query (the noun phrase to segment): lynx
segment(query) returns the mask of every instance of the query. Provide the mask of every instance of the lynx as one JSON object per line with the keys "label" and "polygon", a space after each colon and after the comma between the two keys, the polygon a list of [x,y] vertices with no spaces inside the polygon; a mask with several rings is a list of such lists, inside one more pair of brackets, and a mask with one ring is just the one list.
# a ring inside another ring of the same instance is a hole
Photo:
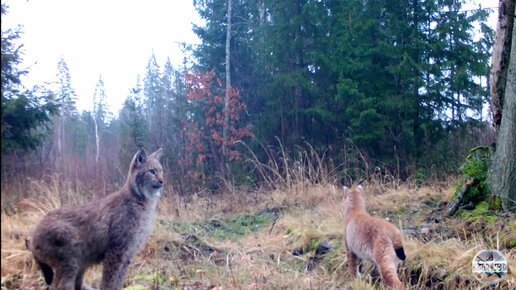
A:
{"label": "lynx", "polygon": [[79,206],[56,209],[47,214],[33,232],[32,239],[27,241],[27,246],[43,273],[46,283],[53,286],[54,290],[79,290],[94,289],[83,282],[85,271],[91,266],[102,262],[103,268],[100,290],[117,290],[122,288],[125,274],[133,256],[144,242],[151,230],[157,202],[163,185],[163,170],[159,160],[163,154],[161,148],[148,156],[143,147],[135,154],[130,165],[128,175],[125,183],[121,189],[102,198]]}
{"label": "lynx", "polygon": [[398,228],[391,223],[381,218],[371,216],[366,212],[364,199],[362,193],[363,189],[361,184],[354,189],[344,188],[344,210],[345,242],[347,253],[349,272],[354,279],[359,271],[358,267],[361,260],[369,260],[376,264],[383,280],[386,285],[393,288],[403,289],[404,287],[397,274],[397,268],[399,263],[406,258],[402,243],[402,235]]}

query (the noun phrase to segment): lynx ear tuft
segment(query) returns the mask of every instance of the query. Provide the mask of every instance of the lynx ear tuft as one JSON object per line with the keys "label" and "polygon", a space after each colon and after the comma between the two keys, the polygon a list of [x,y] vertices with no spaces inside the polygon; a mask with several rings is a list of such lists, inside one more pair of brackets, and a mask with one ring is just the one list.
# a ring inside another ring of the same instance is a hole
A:
{"label": "lynx ear tuft", "polygon": [[132,164],[131,168],[138,168],[142,166],[146,163],[147,158],[147,154],[145,149],[144,148],[140,148],[140,150],[136,153],[134,157],[133,156]]}
{"label": "lynx ear tuft", "polygon": [[160,148],[158,149],[149,156],[150,157],[154,158],[158,160],[160,160],[163,154],[163,150],[164,149]]}

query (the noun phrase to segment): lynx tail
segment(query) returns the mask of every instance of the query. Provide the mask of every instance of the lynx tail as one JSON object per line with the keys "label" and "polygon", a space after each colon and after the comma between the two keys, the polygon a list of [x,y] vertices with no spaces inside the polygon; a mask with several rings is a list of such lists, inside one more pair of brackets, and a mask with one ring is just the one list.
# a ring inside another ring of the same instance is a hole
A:
{"label": "lynx tail", "polygon": [[402,247],[398,247],[400,248],[395,248],[395,250],[397,257],[401,260],[405,260],[406,256],[404,250],[404,248]]}

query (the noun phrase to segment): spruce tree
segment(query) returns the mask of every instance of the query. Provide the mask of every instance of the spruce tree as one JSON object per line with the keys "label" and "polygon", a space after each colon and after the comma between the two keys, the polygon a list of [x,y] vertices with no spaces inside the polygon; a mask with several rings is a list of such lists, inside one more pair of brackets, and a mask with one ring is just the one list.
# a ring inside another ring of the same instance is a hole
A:
{"label": "spruce tree", "polygon": [[[2,102],[1,119],[2,153],[4,153],[9,149],[36,150],[43,141],[49,132],[51,117],[59,112],[60,104],[53,92],[44,87],[36,86],[30,89],[25,88],[22,83],[22,76],[29,74],[27,70],[18,68],[22,62],[23,46],[19,44],[21,31],[20,27],[13,29],[5,29],[2,25],[1,40],[1,94]],[[5,4],[1,4],[1,14],[6,15],[8,7]]]}

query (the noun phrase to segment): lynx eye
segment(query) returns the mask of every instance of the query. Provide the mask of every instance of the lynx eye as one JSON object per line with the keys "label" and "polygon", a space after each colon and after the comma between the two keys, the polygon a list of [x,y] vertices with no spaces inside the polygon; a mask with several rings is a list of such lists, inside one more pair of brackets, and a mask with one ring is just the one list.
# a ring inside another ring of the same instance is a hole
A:
{"label": "lynx eye", "polygon": [[156,170],[154,169],[150,169],[149,172],[154,175],[156,174]]}

